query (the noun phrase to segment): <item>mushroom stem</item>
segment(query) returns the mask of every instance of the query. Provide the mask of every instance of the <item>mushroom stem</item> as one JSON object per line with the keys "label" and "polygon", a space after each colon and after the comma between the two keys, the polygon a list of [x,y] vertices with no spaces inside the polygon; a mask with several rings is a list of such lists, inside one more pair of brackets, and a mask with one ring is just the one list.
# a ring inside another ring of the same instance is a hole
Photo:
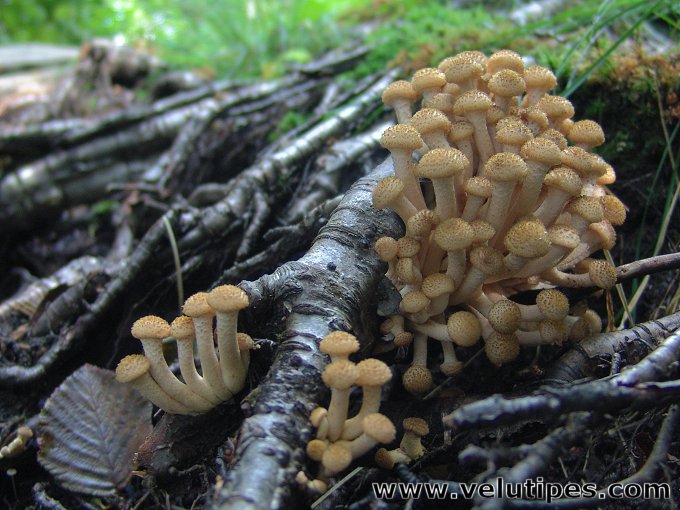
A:
{"label": "mushroom stem", "polygon": [[116,380],[121,383],[125,384],[129,384],[133,387],[145,398],[158,407],[169,413],[178,414],[196,414],[196,411],[170,397],[151,376],[149,372],[151,366],[148,359],[145,356],[138,354],[127,356],[120,361],[116,369]]}
{"label": "mushroom stem", "polygon": [[219,360],[214,347],[213,332],[213,316],[199,316],[193,318],[198,350],[203,376],[214,391],[219,395],[222,400],[227,400],[233,396],[233,392],[228,389],[222,377],[222,373]]}

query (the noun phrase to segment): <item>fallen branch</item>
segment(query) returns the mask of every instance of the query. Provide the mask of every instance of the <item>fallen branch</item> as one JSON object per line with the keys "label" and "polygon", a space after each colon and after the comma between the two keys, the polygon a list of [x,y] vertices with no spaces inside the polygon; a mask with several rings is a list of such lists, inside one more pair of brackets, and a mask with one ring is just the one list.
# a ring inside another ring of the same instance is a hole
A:
{"label": "fallen branch", "polygon": [[261,314],[267,308],[286,309],[285,329],[271,369],[257,391],[245,401],[246,419],[241,428],[235,463],[214,502],[214,507],[224,510],[239,509],[287,508],[294,495],[293,485],[296,473],[303,467],[305,445],[312,434],[308,418],[311,410],[322,403],[326,395],[320,377],[326,359],[318,350],[318,343],[328,332],[338,329],[352,331],[360,340],[364,349],[370,347],[376,312],[370,304],[376,286],[385,268],[372,249],[373,242],[382,235],[398,235],[402,227],[394,215],[373,209],[371,205],[371,191],[376,182],[391,171],[391,164],[385,162],[370,175],[358,181],[345,196],[307,254],[298,261],[290,262],[256,281],[242,284],[255,306],[250,313]]}

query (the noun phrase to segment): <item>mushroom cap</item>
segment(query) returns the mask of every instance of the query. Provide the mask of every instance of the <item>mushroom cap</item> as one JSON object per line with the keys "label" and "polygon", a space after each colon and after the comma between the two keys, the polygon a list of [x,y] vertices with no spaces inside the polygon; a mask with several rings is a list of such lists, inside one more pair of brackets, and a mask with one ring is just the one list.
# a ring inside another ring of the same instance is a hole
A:
{"label": "mushroom cap", "polygon": [[546,138],[542,138],[538,137],[530,140],[523,145],[520,151],[520,155],[526,160],[533,160],[549,166],[553,166],[559,164],[561,161],[561,151],[557,145],[552,141]]}
{"label": "mushroom cap", "polygon": [[215,311],[208,303],[207,299],[208,293],[204,292],[199,292],[194,294],[185,300],[182,310],[184,314],[193,318],[208,315],[214,315]]}
{"label": "mushroom cap", "polygon": [[460,361],[457,360],[455,361],[444,362],[439,365],[440,370],[442,374],[448,377],[452,377],[458,374],[462,371],[464,364]]}
{"label": "mushroom cap", "polygon": [[340,390],[345,390],[351,387],[355,382],[359,374],[356,365],[352,362],[347,360],[341,359],[326,366],[322,374],[322,378],[325,385],[329,387]]}
{"label": "mushroom cap", "polygon": [[599,176],[603,175],[606,170],[606,168],[599,164],[593,165],[596,160],[594,155],[580,147],[574,146],[570,146],[563,150],[561,156],[562,164],[574,169],[580,176],[587,176],[594,175]]}
{"label": "mushroom cap", "polygon": [[519,181],[525,178],[528,172],[527,166],[524,160],[517,154],[505,152],[495,154],[489,158],[484,167],[485,176],[494,181],[505,182]]}
{"label": "mushroom cap", "polygon": [[444,73],[438,69],[429,67],[430,68],[421,68],[414,73],[411,80],[411,84],[414,90],[420,93],[428,89],[443,87],[447,82]]}
{"label": "mushroom cap", "polygon": [[394,259],[397,255],[398,249],[398,245],[397,240],[391,237],[387,236],[383,236],[378,239],[375,244],[375,250],[381,260],[387,262]]}
{"label": "mushroom cap", "polygon": [[414,290],[404,295],[401,302],[401,309],[406,313],[417,313],[424,309],[430,304],[430,300],[423,292],[418,290]]}
{"label": "mushroom cap", "polygon": [[374,188],[372,196],[372,202],[374,207],[380,209],[387,208],[403,193],[404,185],[400,178],[393,176],[387,176],[379,181]]}
{"label": "mushroom cap", "polygon": [[570,341],[579,342],[591,335],[589,323],[585,319],[581,317],[571,326],[568,337]]}
{"label": "mushroom cap", "polygon": [[473,230],[474,234],[473,240],[473,244],[483,243],[488,241],[493,238],[496,232],[495,228],[490,224],[483,220],[477,219],[470,222],[470,225]]}
{"label": "mushroom cap", "polygon": [[356,365],[359,373],[358,377],[355,382],[356,385],[364,387],[365,386],[381,386],[387,383],[391,379],[392,374],[388,366],[382,361],[372,358],[368,358],[361,361]]}
{"label": "mushroom cap", "polygon": [[469,121],[460,119],[462,120],[456,120],[451,123],[451,127],[449,133],[449,139],[454,142],[462,140],[467,139],[473,136],[474,130],[474,126]]}
{"label": "mushroom cap", "polygon": [[443,112],[446,114],[453,113],[454,98],[450,94],[446,93],[437,93],[428,100],[428,106]]}
{"label": "mushroom cap", "polygon": [[239,350],[240,351],[250,350],[255,348],[255,343],[252,337],[246,333],[239,332],[236,334],[236,338]]}
{"label": "mushroom cap", "polygon": [[562,150],[566,149],[568,147],[568,143],[566,138],[560,131],[550,128],[552,129],[547,129],[538,135],[539,138],[545,138],[552,141]]}
{"label": "mushroom cap", "polygon": [[447,321],[447,329],[449,336],[454,343],[463,347],[468,347],[476,344],[481,336],[481,325],[474,313],[467,311],[459,311],[450,315]]}
{"label": "mushroom cap", "polygon": [[144,355],[138,354],[133,354],[125,357],[119,362],[116,368],[115,373],[116,380],[120,383],[128,383],[138,379],[150,371],[150,364],[148,360]]}
{"label": "mushroom cap", "polygon": [[582,196],[571,200],[566,209],[569,213],[579,215],[588,223],[593,223],[601,221],[604,219],[604,212],[600,201],[598,197]]}
{"label": "mushroom cap", "polygon": [[517,336],[513,333],[508,335],[502,334],[494,331],[485,341],[485,353],[490,362],[497,366],[500,366],[513,360],[519,355],[519,344]]}
{"label": "mushroom cap", "polygon": [[183,315],[174,319],[170,326],[170,334],[177,340],[193,340],[195,333],[193,321],[190,317]]}
{"label": "mushroom cap", "polygon": [[476,50],[466,50],[458,53],[458,56],[470,58],[477,62],[481,65],[486,67],[488,59],[486,55],[482,51]]}
{"label": "mushroom cap", "polygon": [[243,290],[236,286],[232,285],[222,285],[213,289],[208,293],[207,300],[209,305],[218,312],[234,312],[239,311],[245,308],[249,305],[248,295]]}
{"label": "mushroom cap", "polygon": [[423,155],[418,164],[417,169],[420,176],[431,179],[450,177],[460,174],[470,163],[465,155],[457,149],[451,148],[436,148],[429,151]]}
{"label": "mushroom cap", "polygon": [[402,377],[402,383],[406,390],[413,394],[422,394],[429,390],[432,386],[433,381],[431,372],[425,366],[419,365],[411,365],[405,372]]}
{"label": "mushroom cap", "polygon": [[543,256],[549,251],[551,244],[549,235],[544,226],[541,222],[533,219],[521,220],[514,224],[508,231],[504,239],[504,244],[508,251],[514,255],[526,258],[534,258]]}
{"label": "mushroom cap", "polygon": [[318,439],[313,439],[307,443],[306,450],[307,455],[313,460],[317,462],[321,461],[326,450],[329,444],[326,441]]}
{"label": "mushroom cap", "polygon": [[444,251],[454,251],[464,249],[471,245],[474,237],[474,231],[468,222],[460,218],[449,218],[437,226],[434,231],[434,240]]}
{"label": "mushroom cap", "polygon": [[588,324],[589,330],[591,335],[597,334],[601,331],[602,327],[602,320],[598,314],[592,309],[587,309],[582,317]]}
{"label": "mushroom cap", "polygon": [[493,104],[492,100],[484,93],[478,90],[471,90],[461,95],[454,103],[454,114],[461,116],[465,116],[470,113],[475,112],[486,112]]}
{"label": "mushroom cap", "polygon": [[599,198],[603,209],[604,217],[613,225],[619,226],[623,224],[626,218],[626,209],[623,203],[618,198],[613,195],[605,195]]}
{"label": "mushroom cap", "polygon": [[609,289],[615,286],[617,279],[617,275],[615,267],[605,260],[594,260],[589,264],[588,273],[594,285],[603,289]]}
{"label": "mushroom cap", "polygon": [[578,174],[570,168],[564,166],[560,166],[549,171],[544,179],[544,185],[546,186],[558,188],[567,193],[573,196],[577,196],[580,194],[582,187],[582,181]]}
{"label": "mushroom cap", "polygon": [[[504,122],[499,121],[497,125],[496,140],[501,144],[517,146],[521,146],[532,139],[533,135],[531,131],[524,123],[517,119],[516,121]],[[513,117],[507,117],[504,120],[516,119]]]}
{"label": "mushroom cap", "polygon": [[399,80],[391,83],[382,93],[382,100],[385,105],[389,106],[393,105],[396,101],[404,100],[413,103],[418,99],[418,94],[413,88],[410,82],[405,80]]}
{"label": "mushroom cap", "polygon": [[393,342],[395,346],[400,347],[405,347],[409,345],[413,342],[413,337],[412,333],[408,332],[401,332],[395,336]]}
{"label": "mushroom cap", "polygon": [[539,332],[543,341],[555,344],[562,344],[568,337],[568,329],[562,320],[553,320],[547,319],[539,322]]}
{"label": "mushroom cap", "polygon": [[150,315],[142,317],[136,321],[134,323],[131,329],[132,336],[138,339],[152,339],[161,340],[170,336],[170,326],[167,321],[157,316]]}
{"label": "mushroom cap", "polygon": [[525,92],[525,80],[516,72],[509,69],[504,69],[493,74],[488,82],[488,87],[489,91],[498,96],[507,97],[519,96]]}
{"label": "mushroom cap", "polygon": [[478,270],[485,275],[490,276],[494,275],[500,272],[504,268],[503,259],[503,255],[497,250],[488,246],[483,245],[475,247],[471,250],[469,255],[471,264]]}
{"label": "mushroom cap", "polygon": [[420,272],[416,264],[412,258],[401,258],[397,260],[395,267],[397,278],[406,284],[415,284],[421,276]]}
{"label": "mushroom cap", "polygon": [[486,119],[487,125],[496,126],[502,119],[506,118],[506,113],[500,108],[494,104],[494,105],[489,108],[486,112]]}
{"label": "mushroom cap", "polygon": [[487,318],[495,331],[504,334],[510,334],[515,332],[519,327],[521,320],[521,312],[519,306],[509,299],[502,299],[495,303],[488,312]]}
{"label": "mushroom cap", "polygon": [[519,74],[523,74],[524,70],[524,64],[520,55],[516,52],[507,49],[503,49],[492,54],[488,59],[486,64],[488,73],[492,74],[499,70],[506,69],[512,70]]}
{"label": "mushroom cap", "polygon": [[438,110],[431,108],[423,108],[414,114],[409,123],[422,135],[424,135],[436,131],[441,131],[445,133],[449,132],[451,124],[446,115]]}
{"label": "mushroom cap", "polygon": [[569,314],[569,302],[567,296],[562,292],[556,289],[544,289],[536,297],[536,304],[543,315],[546,319],[561,321]]}
{"label": "mushroom cap", "polygon": [[424,277],[421,287],[421,291],[430,299],[434,299],[443,295],[452,293],[455,288],[455,283],[452,277],[443,273],[434,273]]}
{"label": "mushroom cap", "polygon": [[[527,122],[531,122],[537,125],[540,131],[547,130],[549,123],[547,116],[544,112],[535,107],[531,107],[523,110],[522,116]],[[565,137],[561,133],[557,132],[558,133],[564,138]],[[566,139],[565,140],[565,147],[567,146]],[[550,137],[541,137],[544,138],[550,139]]]}
{"label": "mushroom cap", "polygon": [[610,250],[614,247],[616,240],[616,233],[612,225],[609,221],[604,220],[599,222],[590,224],[588,227],[589,230],[595,233],[600,241],[601,247],[606,250]]}
{"label": "mushroom cap", "polygon": [[406,232],[409,237],[423,237],[428,236],[433,226],[436,226],[440,221],[435,212],[429,209],[421,209],[407,220],[406,225]]}
{"label": "mushroom cap", "polygon": [[[448,59],[447,59],[444,73],[446,81],[453,83],[460,83],[479,78],[484,72],[484,67],[478,62],[471,58],[465,56],[457,55]],[[444,63],[443,61],[440,66]]]}
{"label": "mushroom cap", "polygon": [[316,407],[310,415],[310,421],[314,428],[318,428],[321,423],[322,419],[326,417],[328,413],[327,409],[323,407]]}
{"label": "mushroom cap", "polygon": [[380,443],[384,444],[391,443],[396,438],[396,428],[389,418],[379,413],[372,413],[363,418],[362,423],[363,433]]}
{"label": "mushroom cap", "polygon": [[331,356],[347,356],[359,350],[360,348],[360,344],[354,335],[341,331],[333,331],[324,337],[319,344],[320,351]]}
{"label": "mushroom cap", "polygon": [[570,129],[567,136],[569,140],[576,144],[583,144],[594,147],[602,145],[605,140],[605,136],[601,126],[597,122],[590,120],[582,120],[574,123]]}
{"label": "mushroom cap", "polygon": [[416,256],[419,252],[421,247],[421,243],[416,239],[408,236],[404,236],[397,241],[398,249],[397,256],[401,258],[408,257],[412,257]]}
{"label": "mushroom cap", "polygon": [[389,150],[399,149],[408,150],[415,150],[422,146],[424,142],[416,129],[412,126],[408,124],[396,124],[396,125],[388,127],[383,133],[381,137],[381,146]]}
{"label": "mushroom cap", "polygon": [[557,81],[556,77],[552,71],[542,66],[534,65],[526,68],[523,75],[527,88],[533,88],[545,90],[549,90],[553,88],[557,85]]}
{"label": "mushroom cap", "polygon": [[350,465],[353,459],[350,451],[338,444],[330,444],[323,453],[322,458],[322,465],[330,472],[334,474],[344,470]]}
{"label": "mushroom cap", "polygon": [[465,192],[470,195],[476,196],[482,198],[488,198],[492,195],[493,191],[493,185],[490,180],[485,177],[475,176],[468,179],[465,184]]}
{"label": "mushroom cap", "polygon": [[412,433],[419,437],[423,437],[429,433],[429,427],[427,423],[424,419],[417,417],[409,417],[404,419],[402,423],[404,430]]}
{"label": "mushroom cap", "polygon": [[572,118],[575,112],[574,108],[571,102],[562,96],[550,95],[544,95],[538,102],[536,106],[545,113],[550,118]]}
{"label": "mushroom cap", "polygon": [[402,450],[398,449],[389,451],[384,448],[379,448],[376,452],[374,459],[376,464],[383,469],[392,469],[396,463],[400,462],[407,464],[413,460],[405,454]]}

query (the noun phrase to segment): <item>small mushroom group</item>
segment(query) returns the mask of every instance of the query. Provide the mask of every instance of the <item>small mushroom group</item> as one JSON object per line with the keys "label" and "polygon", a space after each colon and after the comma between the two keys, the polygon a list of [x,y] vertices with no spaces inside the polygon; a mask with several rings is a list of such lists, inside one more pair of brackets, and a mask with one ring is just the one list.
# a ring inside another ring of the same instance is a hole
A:
{"label": "small mushroom group", "polygon": [[[222,285],[207,293],[201,292],[190,296],[184,303],[182,316],[175,318],[171,324],[158,316],[146,316],[139,319],[133,324],[131,334],[142,343],[144,354],[135,354],[127,356],[120,361],[116,369],[116,378],[118,382],[132,385],[146,398],[158,407],[169,413],[180,414],[198,414],[208,411],[220,403],[229,399],[244,387],[250,359],[250,350],[255,347],[252,338],[246,334],[237,332],[238,312],[248,306],[248,297],[242,289],[231,285]],[[176,342],[178,362],[182,380],[171,371],[164,355],[163,346],[166,341]],[[199,354],[201,374],[197,369],[194,356],[194,346]]]}
{"label": "small mushroom group", "polygon": [[15,437],[7,444],[0,448],[0,459],[7,459],[17,457],[25,452],[31,439],[34,435],[33,430],[29,427],[25,426],[21,426],[17,428]]}
{"label": "small mushroom group", "polygon": [[[307,444],[307,454],[313,460],[320,463],[318,476],[312,480],[303,472],[298,472],[297,479],[299,484],[314,492],[324,492],[331,477],[346,469],[355,460],[368,452],[377,445],[390,443],[395,439],[396,430],[390,419],[379,413],[382,388],[390,380],[392,375],[388,365],[372,357],[355,364],[348,357],[359,350],[359,343],[353,335],[338,330],[325,336],[319,345],[320,351],[330,356],[331,361],[325,368],[322,374],[323,382],[331,389],[331,399],[327,408],[319,407],[313,410],[310,416],[310,422],[316,430],[316,437]],[[354,416],[348,417],[351,390],[355,385],[362,388],[362,400],[360,408]]]}
{"label": "small mushroom group", "polygon": [[[570,311],[566,296],[554,287],[598,287],[609,290],[616,282],[615,268],[605,260],[591,258],[592,253],[613,247],[616,238],[614,227],[623,223],[626,213],[624,205],[605,188],[615,180],[614,169],[592,150],[605,142],[601,126],[590,120],[573,121],[574,108],[567,99],[547,93],[557,85],[553,72],[540,66],[525,66],[521,56],[511,50],[501,50],[488,57],[479,51],[466,51],[442,61],[438,67],[417,71],[410,82],[399,80],[384,90],[383,103],[394,108],[399,122],[384,132],[380,143],[391,152],[395,174],[379,181],[373,192],[373,206],[393,209],[405,223],[405,236],[399,239],[384,237],[376,242],[376,252],[388,265],[387,275],[402,295],[399,315],[390,316],[381,329],[400,346],[413,342],[413,362],[402,378],[405,388],[415,394],[425,393],[433,384],[427,361],[429,339],[439,341],[444,355],[439,371],[450,377],[463,368],[456,356],[456,347],[469,347],[483,337],[488,359],[497,366],[515,359],[521,345],[558,344],[569,338],[577,340],[595,332],[599,319]],[[522,305],[511,300],[512,295],[528,290],[542,290],[535,305]]]}

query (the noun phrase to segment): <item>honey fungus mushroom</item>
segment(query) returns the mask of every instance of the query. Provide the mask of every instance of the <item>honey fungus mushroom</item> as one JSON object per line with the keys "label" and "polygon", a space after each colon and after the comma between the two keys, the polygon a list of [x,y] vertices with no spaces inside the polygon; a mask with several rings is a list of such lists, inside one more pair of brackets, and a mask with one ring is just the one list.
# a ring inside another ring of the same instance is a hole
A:
{"label": "honey fungus mushroom", "polygon": [[[483,339],[487,358],[497,366],[515,360],[521,346],[562,343],[566,338],[580,339],[600,329],[600,323],[569,312],[569,301],[556,287],[591,287],[610,288],[617,282],[614,268],[595,253],[601,249],[611,249],[617,239],[614,228],[625,220],[625,207],[604,186],[615,181],[615,170],[595,152],[605,139],[603,128],[592,120],[580,118],[569,100],[549,93],[557,83],[551,70],[540,66],[525,66],[522,57],[512,50],[500,50],[487,57],[478,52],[466,52],[444,59],[436,70],[429,68],[414,74],[410,90],[400,83],[408,95],[409,112],[398,117],[399,124],[387,129],[383,138],[392,153],[396,175],[381,180],[374,192],[374,206],[396,210],[417,250],[408,252],[383,240],[377,249],[390,268],[387,275],[401,295],[400,322],[391,317],[384,330],[400,340],[409,332],[414,359],[401,378],[406,390],[420,396],[431,388],[438,371],[428,366],[428,338],[441,342],[444,358],[438,370],[441,375],[455,374],[462,364],[455,351]],[[425,205],[415,174],[433,189],[434,197]],[[513,297],[522,291],[535,291],[536,303],[520,304]],[[404,137],[403,148],[393,148],[397,133]]]}
{"label": "honey fungus mushroom", "polygon": [[[248,306],[248,298],[244,291],[232,284],[214,288],[210,293],[200,292],[189,297],[183,305],[184,315],[176,318],[171,325],[158,316],[146,316],[139,319],[133,324],[131,334],[142,343],[144,355],[134,355],[123,358],[115,371],[118,382],[133,385],[146,399],[167,412],[177,414],[196,414],[206,412],[222,402],[229,399],[244,388],[250,358],[250,352],[255,346],[251,336],[237,332],[238,312]],[[171,372],[163,351],[163,341],[176,341],[182,381]],[[201,374],[195,364],[194,356],[194,340],[196,340]],[[213,333],[213,319],[216,315],[216,327]],[[215,347],[215,336],[217,341],[217,351]]]}

